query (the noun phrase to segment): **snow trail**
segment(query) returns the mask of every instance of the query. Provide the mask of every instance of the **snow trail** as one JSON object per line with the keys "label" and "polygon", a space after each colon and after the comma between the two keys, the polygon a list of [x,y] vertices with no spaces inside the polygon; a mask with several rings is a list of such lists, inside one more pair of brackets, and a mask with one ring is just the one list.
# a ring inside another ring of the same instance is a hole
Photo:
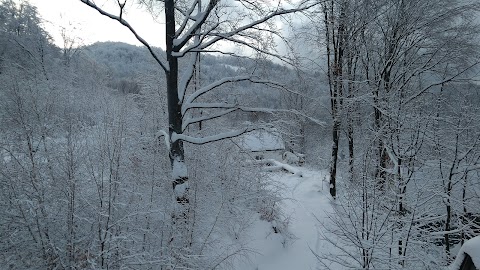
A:
{"label": "snow trail", "polygon": [[301,176],[278,172],[273,175],[274,179],[283,187],[283,195],[285,199],[281,206],[284,215],[288,221],[288,232],[274,233],[271,223],[260,220],[254,224],[250,232],[254,240],[247,246],[258,253],[247,262],[242,262],[236,265],[235,269],[244,270],[297,270],[319,269],[318,261],[312,251],[320,254],[322,249],[328,248],[328,244],[318,240],[318,231],[321,230],[318,220],[323,220],[327,218],[327,213],[333,212],[328,193],[328,185],[324,180],[327,174],[325,171],[316,171],[303,168],[297,168],[303,172]]}

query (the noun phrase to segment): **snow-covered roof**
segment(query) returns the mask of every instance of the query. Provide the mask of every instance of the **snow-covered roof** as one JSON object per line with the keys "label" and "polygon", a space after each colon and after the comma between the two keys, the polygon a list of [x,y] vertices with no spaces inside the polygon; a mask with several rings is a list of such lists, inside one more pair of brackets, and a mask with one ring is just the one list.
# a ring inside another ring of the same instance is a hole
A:
{"label": "snow-covered roof", "polygon": [[471,257],[474,264],[477,269],[480,269],[480,236],[477,236],[465,242],[462,246],[454,262],[450,265],[449,270],[459,270],[462,265],[462,263],[465,258],[465,254],[467,254]]}
{"label": "snow-covered roof", "polygon": [[247,133],[240,137],[239,145],[245,149],[253,152],[282,150],[286,148],[280,134],[270,131],[261,130],[257,130]]}

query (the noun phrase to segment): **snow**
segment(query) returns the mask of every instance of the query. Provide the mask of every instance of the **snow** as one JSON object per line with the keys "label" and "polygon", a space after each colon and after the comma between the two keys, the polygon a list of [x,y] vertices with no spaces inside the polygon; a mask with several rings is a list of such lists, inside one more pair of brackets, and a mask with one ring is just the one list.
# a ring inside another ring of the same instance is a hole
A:
{"label": "snow", "polygon": [[224,64],[225,68],[229,68],[236,72],[237,71],[240,69],[244,69],[245,68],[233,65]]}
{"label": "snow", "polygon": [[480,267],[480,236],[477,236],[465,242],[461,248],[454,262],[450,265],[449,270],[459,270],[464,259],[466,254],[470,255],[474,264],[478,270]]}
{"label": "snow", "polygon": [[298,166],[301,162],[301,157],[291,152],[286,151],[282,156],[283,161],[289,164],[298,164]]}
{"label": "snow", "polygon": [[262,160],[259,160],[255,162],[259,164],[266,165],[263,170],[270,172],[279,171],[283,170],[299,177],[303,177],[303,173],[302,170],[284,163],[279,162],[273,159],[266,159]]}
{"label": "snow", "polygon": [[217,141],[229,138],[232,138],[237,137],[241,135],[250,131],[252,129],[248,128],[243,128],[245,129],[241,129],[222,133],[210,136],[202,137],[196,137],[190,136],[183,134],[178,134],[174,132],[173,132],[171,137],[171,141],[174,142],[178,140],[182,140],[189,143],[195,144],[199,144],[199,145]]}
{"label": "snow", "polygon": [[245,149],[251,151],[265,151],[282,150],[286,148],[280,134],[274,132],[270,132],[263,130],[256,130],[244,135],[240,138],[241,140],[239,144]]}
{"label": "snow", "polygon": [[298,167],[297,170],[301,170],[303,177],[279,172],[272,174],[274,178],[283,188],[284,201],[282,207],[285,217],[288,222],[288,232],[274,233],[272,228],[273,224],[263,220],[258,220],[251,229],[249,233],[252,238],[248,248],[258,253],[247,261],[236,262],[235,269],[244,270],[268,270],[317,269],[321,266],[313,252],[318,254],[331,248],[327,242],[319,240],[319,232],[321,228],[318,220],[327,220],[327,213],[333,212],[328,193],[327,185],[322,181],[327,173],[323,171],[316,171]]}
{"label": "snow", "polygon": [[173,164],[172,175],[173,179],[177,179],[184,178],[188,177],[188,173],[187,168],[184,161],[177,159],[176,158],[173,162]]}
{"label": "snow", "polygon": [[174,190],[175,196],[180,197],[184,196],[187,192],[189,188],[188,182],[184,182],[184,183],[176,185]]}
{"label": "snow", "polygon": [[163,130],[159,130],[156,135],[158,137],[162,137],[163,135],[164,139],[165,145],[166,146],[168,151],[170,151],[170,138],[168,134],[168,133]]}
{"label": "snow", "polygon": [[0,152],[0,157],[2,157],[3,161],[7,163],[11,161],[11,157],[9,153],[5,150],[3,148]]}

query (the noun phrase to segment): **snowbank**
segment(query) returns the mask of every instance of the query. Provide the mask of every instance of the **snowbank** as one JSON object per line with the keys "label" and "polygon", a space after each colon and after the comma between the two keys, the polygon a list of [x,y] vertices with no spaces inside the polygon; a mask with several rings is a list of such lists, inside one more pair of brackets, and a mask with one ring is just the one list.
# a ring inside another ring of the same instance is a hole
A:
{"label": "snowbank", "polygon": [[460,270],[460,268],[465,257],[465,253],[471,256],[473,262],[477,269],[480,269],[480,236],[477,236],[465,242],[461,248],[454,262],[450,265],[449,270]]}
{"label": "snowbank", "polygon": [[240,145],[245,149],[253,152],[281,150],[285,149],[285,145],[279,133],[274,132],[270,132],[262,130],[257,130],[246,134],[241,137]]}

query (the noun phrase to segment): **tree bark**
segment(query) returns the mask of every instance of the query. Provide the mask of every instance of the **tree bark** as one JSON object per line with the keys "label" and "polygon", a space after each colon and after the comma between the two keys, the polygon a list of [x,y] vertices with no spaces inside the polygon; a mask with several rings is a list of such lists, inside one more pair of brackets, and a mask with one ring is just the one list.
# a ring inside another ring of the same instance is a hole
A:
{"label": "tree bark", "polygon": [[333,144],[332,145],[332,154],[331,158],[332,158],[330,169],[330,194],[335,200],[336,196],[336,174],[338,157],[339,139],[339,128],[340,124],[338,120],[336,118],[334,121],[332,133]]}
{"label": "tree bark", "polygon": [[[336,178],[338,158],[340,120],[339,119],[340,110],[343,104],[343,65],[345,45],[345,34],[346,30],[345,21],[345,3],[342,3],[340,9],[340,16],[336,25],[335,16],[335,1],[330,1],[328,8],[325,2],[323,7],[325,15],[324,20],[326,30],[326,42],[327,54],[328,76],[330,91],[331,107],[333,123],[332,132],[332,151],[330,169],[330,193],[333,198],[336,198]],[[332,62],[331,55],[333,50],[333,60]]]}
{"label": "tree bark", "polygon": [[[165,5],[166,31],[166,53],[169,69],[165,72],[166,76],[167,88],[168,115],[169,121],[169,135],[171,139],[173,134],[182,134],[182,120],[181,104],[178,95],[178,60],[176,56],[173,56],[174,50],[173,42],[175,38],[175,0],[166,0]],[[174,140],[170,139],[170,151],[169,156],[173,173],[172,185],[174,190],[177,202],[184,204],[189,202],[188,201],[186,190],[188,183],[188,176],[184,162],[185,159],[184,154],[183,140]],[[185,187],[181,189],[176,187],[180,185]]]}

